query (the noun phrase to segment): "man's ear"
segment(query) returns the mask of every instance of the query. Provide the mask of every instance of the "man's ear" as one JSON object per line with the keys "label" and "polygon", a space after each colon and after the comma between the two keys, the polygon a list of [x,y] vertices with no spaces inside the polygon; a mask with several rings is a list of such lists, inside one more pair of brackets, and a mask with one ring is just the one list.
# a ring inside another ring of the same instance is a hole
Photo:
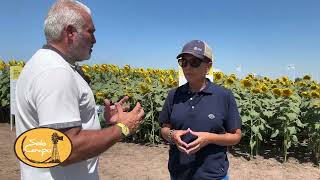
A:
{"label": "man's ear", "polygon": [[65,28],[65,32],[68,39],[73,38],[75,34],[77,31],[75,27],[71,25],[67,25]]}

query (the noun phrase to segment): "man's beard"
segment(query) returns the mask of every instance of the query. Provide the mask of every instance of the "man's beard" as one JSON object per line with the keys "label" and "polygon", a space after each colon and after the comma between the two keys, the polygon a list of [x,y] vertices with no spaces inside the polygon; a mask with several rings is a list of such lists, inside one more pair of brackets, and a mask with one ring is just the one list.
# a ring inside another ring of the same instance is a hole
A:
{"label": "man's beard", "polygon": [[[80,33],[79,36],[77,40],[76,41],[75,43],[70,46],[70,54],[72,59],[77,62],[88,60],[91,56],[90,50],[88,50],[89,51],[87,55],[83,55],[82,52],[83,54],[83,49],[81,45],[85,45],[87,43],[83,41],[85,40],[84,39],[82,35]],[[86,50],[87,52],[87,48]]]}

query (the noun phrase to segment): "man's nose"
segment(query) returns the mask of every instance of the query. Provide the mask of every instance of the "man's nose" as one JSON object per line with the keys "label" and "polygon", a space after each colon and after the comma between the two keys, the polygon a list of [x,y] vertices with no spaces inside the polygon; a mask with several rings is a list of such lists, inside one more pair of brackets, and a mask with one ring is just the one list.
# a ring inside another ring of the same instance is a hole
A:
{"label": "man's nose", "polygon": [[95,44],[96,43],[96,39],[94,35],[92,37],[92,44]]}

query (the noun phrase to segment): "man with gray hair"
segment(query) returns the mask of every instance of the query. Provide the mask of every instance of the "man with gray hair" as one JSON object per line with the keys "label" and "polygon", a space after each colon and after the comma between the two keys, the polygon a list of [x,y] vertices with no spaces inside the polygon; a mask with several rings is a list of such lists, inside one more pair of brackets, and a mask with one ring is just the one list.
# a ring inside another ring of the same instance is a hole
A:
{"label": "man with gray hair", "polygon": [[109,101],[105,99],[105,118],[114,124],[107,128],[101,129],[96,110],[96,106],[93,93],[88,84],[78,71],[76,67],[76,62],[82,61],[90,58],[93,46],[96,42],[94,34],[95,29],[92,19],[90,9],[80,2],[68,0],[63,0],[55,3],[50,10],[46,18],[44,28],[47,44],[37,51],[26,64],[21,73],[18,80],[16,94],[17,111],[16,118],[16,131],[18,136],[27,130],[38,127],[48,127],[57,129],[63,132],[70,138],[73,147],[72,152],[68,159],[60,165],[52,168],[36,168],[20,163],[21,171],[21,178],[28,180],[40,179],[51,180],[49,179],[79,180],[83,179],[88,180],[99,179],[98,174],[98,155],[106,150],[124,137],[135,133],[141,122],[144,112],[139,102],[132,111],[126,112],[122,109],[122,105],[127,100],[127,96],[115,104],[115,108],[111,108]]}

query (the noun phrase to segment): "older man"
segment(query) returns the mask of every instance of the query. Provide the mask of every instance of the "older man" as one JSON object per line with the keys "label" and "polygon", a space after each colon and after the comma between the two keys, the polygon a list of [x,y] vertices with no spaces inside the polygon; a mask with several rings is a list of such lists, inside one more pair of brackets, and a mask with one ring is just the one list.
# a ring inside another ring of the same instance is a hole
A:
{"label": "older man", "polygon": [[90,9],[78,1],[64,0],[54,4],[47,15],[44,28],[47,44],[35,53],[25,66],[18,79],[16,96],[17,106],[17,115],[16,130],[18,135],[30,129],[38,127],[48,127],[58,129],[66,133],[71,140],[73,145],[73,151],[69,158],[60,166],[49,168],[34,168],[21,163],[21,175],[22,179],[38,180],[43,179],[47,180],[52,179],[69,179],[75,180],[84,179],[88,180],[95,179],[99,179],[98,174],[98,155],[106,150],[122,138],[136,132],[144,113],[142,108],[138,102],[132,112],[124,112],[121,105],[127,99],[125,98],[118,102],[115,109],[110,108],[110,104],[106,99],[105,117],[116,124],[102,130],[100,126],[95,107],[95,102],[93,93],[88,84],[76,68],[76,62],[88,59],[90,58],[93,46],[96,42],[94,34],[95,29],[92,19]]}

